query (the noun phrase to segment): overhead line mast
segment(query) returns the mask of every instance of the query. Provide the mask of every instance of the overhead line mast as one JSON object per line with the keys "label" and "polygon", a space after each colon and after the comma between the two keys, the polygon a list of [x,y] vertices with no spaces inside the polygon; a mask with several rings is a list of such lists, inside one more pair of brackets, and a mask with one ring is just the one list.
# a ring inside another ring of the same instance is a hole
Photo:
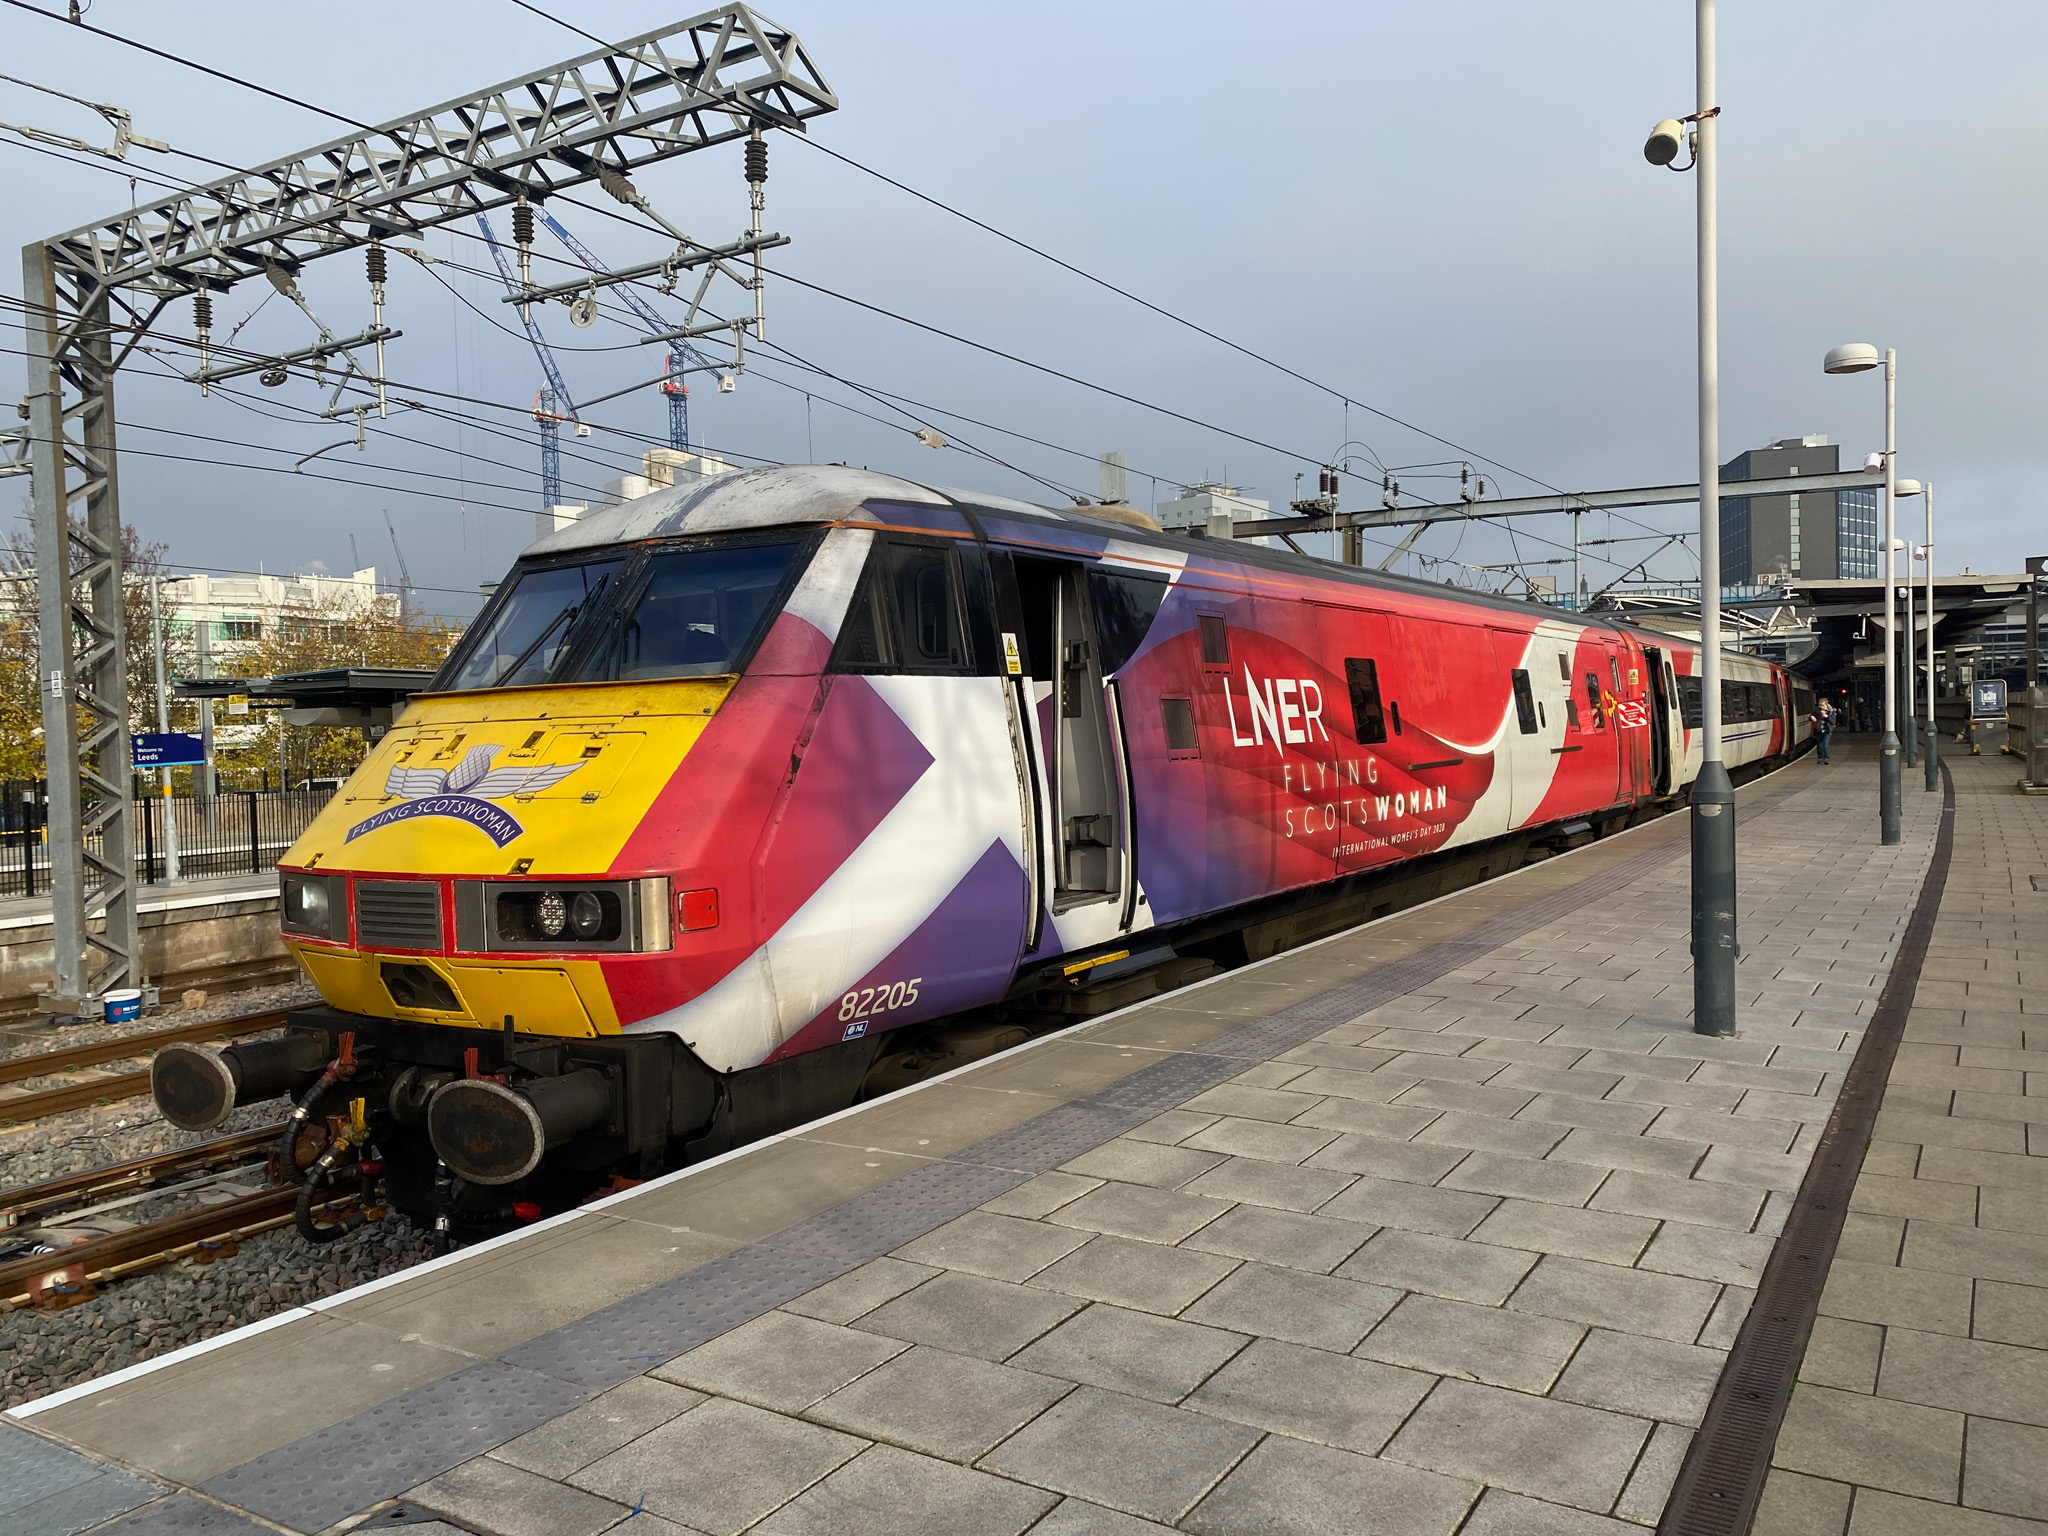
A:
{"label": "overhead line mast", "polygon": [[[225,291],[248,276],[292,278],[308,261],[442,225],[755,134],[766,125],[797,131],[839,103],[798,39],[740,4],[729,4],[535,73],[24,247],[30,466],[39,596],[39,674],[47,771],[55,984],[39,1003],[49,1013],[89,1013],[108,989],[143,984],[136,906],[121,538],[113,377],[173,300]],[[381,338],[364,335],[299,351],[293,361],[318,369],[336,354]],[[701,254],[689,266],[752,254],[748,240]]]}

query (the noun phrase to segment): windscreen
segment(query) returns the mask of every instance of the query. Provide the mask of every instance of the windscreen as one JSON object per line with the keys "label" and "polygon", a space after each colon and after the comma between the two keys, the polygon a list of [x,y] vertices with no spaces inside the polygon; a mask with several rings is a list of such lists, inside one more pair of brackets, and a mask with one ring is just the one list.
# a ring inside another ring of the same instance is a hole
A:
{"label": "windscreen", "polygon": [[799,545],[797,541],[670,549],[652,554],[628,591],[604,639],[576,669],[581,680],[624,680],[729,674],[739,671],[747,651],[780,599]]}
{"label": "windscreen", "polygon": [[526,570],[518,575],[515,586],[474,642],[466,646],[449,674],[437,682],[438,689],[449,691],[521,686],[553,681],[555,670],[588,631],[613,588],[625,561],[614,559],[594,563]]}

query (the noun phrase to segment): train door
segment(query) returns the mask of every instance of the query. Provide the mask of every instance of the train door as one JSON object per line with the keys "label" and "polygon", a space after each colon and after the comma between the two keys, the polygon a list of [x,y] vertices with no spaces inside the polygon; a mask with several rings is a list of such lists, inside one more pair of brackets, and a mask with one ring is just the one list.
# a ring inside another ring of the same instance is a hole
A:
{"label": "train door", "polygon": [[1614,796],[1628,802],[1638,795],[1649,795],[1649,754],[1644,736],[1649,734],[1649,713],[1642,708],[1642,684],[1632,649],[1615,639],[1602,639],[1608,671],[1608,710],[1614,721]]}
{"label": "train door", "polygon": [[1121,760],[1101,671],[1101,653],[1088,595],[1087,568],[1082,563],[1018,556],[1013,561],[1040,756],[1049,799],[1050,821],[1045,858],[1055,913],[1090,902],[1113,900],[1123,892],[1128,817]]}
{"label": "train door", "polygon": [[1648,677],[1647,693],[1651,725],[1650,734],[1650,773],[1653,792],[1660,796],[1671,794],[1673,785],[1673,746],[1676,703],[1667,681],[1668,665],[1662,648],[1644,647],[1644,656]]}
{"label": "train door", "polygon": [[[1497,678],[1505,678],[1505,726],[1496,762],[1508,774],[1506,830],[1523,825],[1546,797],[1559,757],[1550,740],[1554,733],[1561,741],[1566,718],[1561,705],[1554,726],[1544,700],[1537,697],[1530,635],[1507,629],[1490,628]],[[1544,647],[1542,667],[1551,667],[1550,647]]]}

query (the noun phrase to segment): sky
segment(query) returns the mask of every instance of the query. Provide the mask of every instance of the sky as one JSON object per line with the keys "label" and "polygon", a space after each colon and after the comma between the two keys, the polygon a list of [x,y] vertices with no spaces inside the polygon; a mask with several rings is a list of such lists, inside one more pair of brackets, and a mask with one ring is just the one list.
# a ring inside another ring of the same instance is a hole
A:
{"label": "sky", "polygon": [[[729,395],[700,374],[691,393],[693,439],[736,462],[838,460],[1047,503],[1096,490],[1096,454],[1125,452],[1137,505],[1223,478],[1276,505],[1313,492],[1318,464],[1342,459],[1346,509],[1380,502],[1380,466],[1397,467],[1410,500],[1448,498],[1467,463],[1507,495],[1681,482],[1695,477],[1694,179],[1647,166],[1640,147],[1653,122],[1693,110],[1693,6],[1683,0],[1307,4],[1252,13],[1208,3],[961,6],[927,0],[778,0],[765,13],[800,36],[842,106],[811,124],[810,139],[1302,374],[1322,389],[1218,344],[782,134],[772,136],[766,224],[793,242],[770,256],[767,290],[767,341]],[[2048,545],[2042,436],[2048,374],[2030,364],[2048,296],[2032,271],[2048,232],[2040,172],[2048,8],[2031,2],[1932,7],[1875,0],[1729,0],[1719,8],[1722,458],[1785,436],[1824,432],[1852,466],[1883,437],[1880,376],[1824,377],[1823,352],[1851,339],[1898,349],[1900,473],[1935,483],[1939,569],[2011,572]],[[173,373],[180,350],[134,357],[116,387],[124,517],[181,568],[396,572],[395,539],[422,605],[461,619],[531,537],[540,459],[530,408],[541,372],[470,225],[424,237],[433,267],[393,257],[387,370],[398,387],[468,397],[469,423],[409,410],[371,421],[361,452],[310,378],[208,399]],[[367,122],[388,121],[579,55],[593,44],[508,0],[300,0],[253,27],[242,4],[92,0],[88,22]],[[130,111],[137,132],[233,165],[261,165],[345,133],[340,123],[10,6],[0,16],[6,74]],[[144,149],[97,169],[34,152],[0,131],[0,245],[18,247],[129,207],[128,173],[190,180],[219,173]],[[748,218],[738,145],[650,167],[635,182],[667,220],[712,243],[736,237]],[[1426,531],[1400,570],[1499,586],[1498,563],[1570,559],[1569,519]],[[573,396],[588,400],[652,377],[660,354],[610,316],[581,331],[554,305],[538,312]],[[666,434],[663,399],[646,388],[589,408],[590,437],[564,439],[569,496],[585,499]],[[1649,554],[1654,577],[1696,578],[1686,546],[1663,543],[1697,516],[1672,506],[1584,518],[1585,572],[1595,590]],[[216,299],[215,333],[261,351],[309,345],[313,324],[257,280]],[[610,265],[661,258],[668,240],[592,209],[614,206],[592,188],[555,213]],[[338,336],[370,323],[361,257],[343,253],[301,274],[307,303]],[[106,126],[87,109],[0,80],[0,119],[105,144]],[[600,37],[626,37],[684,17],[645,0],[606,0],[553,12]],[[1102,387],[1095,391],[875,312],[880,309]],[[16,322],[0,316],[0,379],[23,378]],[[183,301],[158,322],[167,339],[192,334]],[[19,480],[0,485],[0,512],[26,515]],[[748,301],[727,284],[706,300],[721,315]],[[950,441],[936,452],[911,435],[928,423]],[[895,411],[849,384],[919,402]],[[1917,540],[1922,506],[1900,503]]]}

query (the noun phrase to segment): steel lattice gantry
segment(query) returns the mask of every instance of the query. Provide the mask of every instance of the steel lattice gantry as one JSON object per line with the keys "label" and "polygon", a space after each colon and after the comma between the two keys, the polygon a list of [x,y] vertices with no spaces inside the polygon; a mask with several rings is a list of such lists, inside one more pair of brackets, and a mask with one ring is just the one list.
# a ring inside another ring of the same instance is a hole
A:
{"label": "steel lattice gantry", "polygon": [[113,374],[169,302],[190,293],[225,290],[241,279],[463,218],[736,139],[769,125],[795,130],[839,103],[795,36],[735,3],[452,102],[24,248],[30,453],[39,595],[40,656],[54,909],[55,987],[41,1002],[49,1012],[84,1012],[108,989],[143,983],[138,941]]}

